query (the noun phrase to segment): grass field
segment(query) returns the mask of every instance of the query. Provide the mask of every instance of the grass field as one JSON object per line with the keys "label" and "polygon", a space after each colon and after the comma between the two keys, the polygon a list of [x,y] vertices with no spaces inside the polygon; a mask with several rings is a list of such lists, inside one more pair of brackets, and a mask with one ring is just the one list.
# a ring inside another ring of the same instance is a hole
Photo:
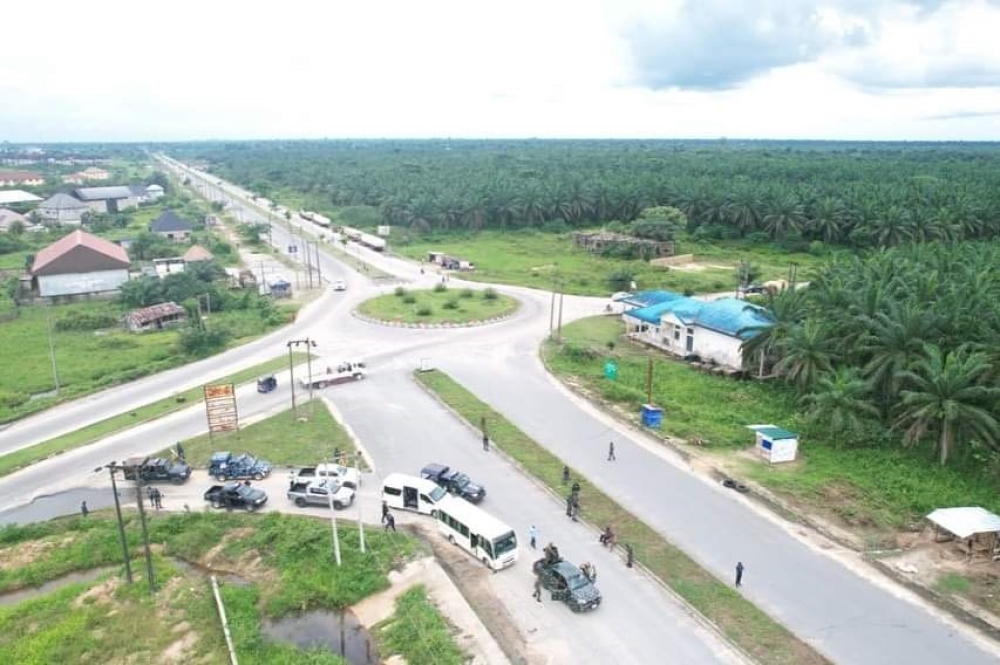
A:
{"label": "grass field", "polygon": [[[663,433],[683,439],[700,437],[708,441],[707,453],[724,453],[720,459],[742,477],[748,477],[803,506],[877,537],[879,533],[913,523],[935,508],[952,505],[979,505],[1000,512],[1000,499],[995,490],[995,481],[970,468],[937,466],[928,450],[906,449],[881,441],[843,441],[828,434],[821,424],[806,421],[792,392],[782,384],[742,381],[706,374],[665,356],[634,346],[622,338],[624,326],[617,317],[597,317],[576,322],[563,327],[564,347],[547,341],[542,350],[548,366],[560,378],[578,383],[597,396],[637,414],[645,401],[648,357],[654,357],[653,401],[664,409]],[[800,433],[800,460],[790,465],[769,466],[737,454],[754,443],[746,424],[771,423]],[[619,366],[617,381],[604,379],[603,369],[605,361],[614,360]]]}
{"label": "grass field", "polygon": [[[209,458],[214,451],[247,452],[281,466],[298,466],[313,465],[331,458],[335,450],[351,455],[356,450],[353,441],[344,429],[332,416],[324,403],[320,399],[300,402],[298,409],[299,418],[293,418],[291,409],[245,427],[236,432],[219,433],[210,437],[207,433],[183,442],[185,456],[193,467],[207,467]],[[169,457],[169,450],[165,450],[164,454]]]}
{"label": "grass field", "polygon": [[[647,525],[590,483],[573,470],[573,478],[580,481],[582,494],[588,499],[582,503],[581,516],[591,524],[615,524],[620,544],[633,544],[636,559],[716,625],[732,641],[750,654],[758,663],[801,665],[825,663],[825,659],[726,584],[718,580]],[[447,375],[436,370],[415,373],[416,378],[470,423],[476,423],[484,413],[490,423],[491,439],[498,448],[518,462],[529,472],[559,494],[566,490],[561,482],[563,462]]]}
{"label": "grass field", "polygon": [[822,258],[806,254],[786,252],[778,248],[756,245],[743,241],[715,244],[682,241],[678,243],[677,254],[694,253],[696,261],[706,264],[703,270],[664,269],[652,267],[646,262],[601,257],[575,247],[570,234],[552,234],[529,230],[519,230],[506,233],[491,231],[473,235],[444,235],[425,240],[420,238],[409,244],[392,244],[393,252],[424,262],[428,251],[442,251],[476,263],[476,271],[460,273],[463,279],[551,289],[555,274],[562,278],[566,293],[585,295],[607,295],[620,289],[612,288],[608,281],[611,274],[621,270],[631,271],[639,289],[663,288],[681,292],[689,290],[695,293],[723,292],[736,287],[735,267],[741,259],[748,260],[760,269],[759,281],[786,278],[790,261],[798,264],[798,281],[807,281],[812,267],[818,265]]}
{"label": "grass field", "polygon": [[390,654],[399,654],[408,664],[431,663],[435,665],[461,665],[467,662],[467,658],[452,639],[449,625],[428,597],[424,585],[416,585],[396,598],[396,609],[393,616],[378,627],[379,642],[382,647],[380,655],[384,658]]}
{"label": "grass field", "polygon": [[[148,515],[158,593],[150,597],[141,558],[131,560],[136,582],[129,586],[113,572],[96,581],[75,583],[40,597],[0,609],[0,646],[9,662],[29,664],[111,662],[229,662],[208,576],[185,562],[236,573],[242,579],[219,583],[239,662],[284,665],[343,665],[341,657],[322,650],[307,651],[263,638],[262,620],[308,609],[341,609],[388,587],[387,573],[419,552],[418,543],[409,536],[372,529],[366,534],[366,554],[359,553],[357,529],[341,529],[343,564],[337,567],[331,554],[329,525],[326,521],[271,513],[264,515],[197,513]],[[0,529],[0,560],[17,558],[21,565],[0,568],[0,592],[43,583],[73,571],[120,565],[121,555],[114,518],[95,514],[86,519],[75,517],[34,525]],[[140,528],[134,512],[126,511],[125,525],[131,553],[141,554]]]}
{"label": "grass field", "polygon": [[[0,457],[0,477],[16,470],[50,457],[88,444],[115,433],[155,419],[189,406],[203,398],[203,389],[198,387],[140,407],[131,412],[118,414],[77,430]],[[287,368],[287,358],[282,356],[225,377],[205,382],[209,384],[229,383],[240,384],[255,380],[258,376]],[[293,356],[296,363],[305,362],[306,354],[297,353]]]}
{"label": "grass field", "polygon": [[460,323],[485,320],[508,315],[516,311],[519,304],[517,300],[492,290],[453,289],[440,284],[433,290],[407,290],[400,287],[392,294],[377,297],[364,302],[358,308],[361,313],[374,318],[386,321],[437,323],[447,322]]}
{"label": "grass field", "polygon": [[[126,311],[116,302],[97,301],[50,307],[22,307],[18,318],[0,324],[0,421],[7,422],[47,408],[58,402],[184,364],[192,359],[176,351],[179,330],[134,334],[118,328],[94,331],[56,331],[56,321],[73,313],[98,314],[120,319]],[[256,310],[213,311],[209,326],[225,326],[233,332],[231,347],[263,334],[269,329]],[[52,340],[60,389],[60,395],[50,394],[55,388],[48,333],[50,318],[52,322]]]}

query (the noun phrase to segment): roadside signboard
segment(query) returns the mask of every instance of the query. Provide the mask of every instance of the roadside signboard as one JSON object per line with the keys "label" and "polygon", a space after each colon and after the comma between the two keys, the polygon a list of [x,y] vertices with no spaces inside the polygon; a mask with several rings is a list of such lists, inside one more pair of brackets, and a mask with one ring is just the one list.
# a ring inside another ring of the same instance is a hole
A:
{"label": "roadside signboard", "polygon": [[204,385],[205,402],[209,433],[232,431],[238,429],[238,416],[234,384],[220,384],[216,385]]}

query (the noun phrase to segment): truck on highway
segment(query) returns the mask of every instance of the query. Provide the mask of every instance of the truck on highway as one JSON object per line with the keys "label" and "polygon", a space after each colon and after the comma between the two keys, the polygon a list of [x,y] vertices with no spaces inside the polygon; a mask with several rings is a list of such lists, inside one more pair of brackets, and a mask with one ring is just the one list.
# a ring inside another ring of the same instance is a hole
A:
{"label": "truck on highway", "polygon": [[183,462],[170,460],[163,458],[152,458],[143,456],[129,458],[123,463],[124,469],[124,475],[126,479],[144,483],[160,481],[166,481],[176,484],[181,484],[187,481],[191,475],[191,467]]}
{"label": "truck on highway", "polygon": [[260,508],[267,502],[267,496],[264,491],[251,487],[248,483],[232,482],[221,485],[214,485],[205,492],[204,499],[214,508],[242,508],[251,512]]}
{"label": "truck on highway", "polygon": [[327,366],[325,372],[311,377],[300,378],[300,385],[305,388],[321,389],[331,385],[360,380],[366,377],[367,371],[365,363],[361,362],[344,361],[335,366]]}
{"label": "truck on highway", "polygon": [[332,478],[318,480],[292,482],[287,492],[287,497],[299,507],[305,507],[311,505],[328,507],[330,503],[330,492],[332,492],[332,501],[334,508],[341,509],[352,505],[355,495],[355,491],[347,486],[342,485]]}

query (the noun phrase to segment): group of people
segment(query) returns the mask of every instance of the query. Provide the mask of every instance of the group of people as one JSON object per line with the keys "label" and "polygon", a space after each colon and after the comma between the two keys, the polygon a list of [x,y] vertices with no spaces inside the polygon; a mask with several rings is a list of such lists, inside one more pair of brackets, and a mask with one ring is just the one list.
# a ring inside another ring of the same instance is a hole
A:
{"label": "group of people", "polygon": [[157,510],[162,509],[162,492],[158,488],[154,487],[148,487],[147,492],[148,496],[151,506],[155,507]]}

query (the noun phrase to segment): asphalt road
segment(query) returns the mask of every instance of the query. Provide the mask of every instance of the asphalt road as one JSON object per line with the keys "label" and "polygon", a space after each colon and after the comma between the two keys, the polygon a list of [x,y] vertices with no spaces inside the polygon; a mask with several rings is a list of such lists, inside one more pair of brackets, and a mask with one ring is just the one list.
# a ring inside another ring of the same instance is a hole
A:
{"label": "asphalt road", "polygon": [[[695,474],[648,441],[572,398],[547,375],[537,358],[537,344],[548,331],[549,295],[528,289],[498,287],[523,299],[523,309],[511,320],[493,326],[456,330],[405,330],[362,323],[347,314],[354,303],[386,290],[325,258],[324,274],[349,280],[349,292],[325,296],[305,311],[293,328],[217,358],[212,377],[281,353],[287,338],[309,334],[319,340],[323,355],[374,359],[370,380],[327,391],[374,457],[380,472],[415,470],[432,459],[458,466],[489,487],[488,508],[524,533],[528,521],[537,520],[544,540],[555,539],[569,558],[596,562],[607,601],[599,612],[610,621],[563,622],[555,608],[518,605],[519,593],[531,601],[524,564],[494,577],[517,582],[498,586],[499,596],[520,610],[514,613],[527,635],[543,635],[549,654],[566,648],[574,661],[645,662],[664,662],[664,639],[685,655],[670,662],[701,662],[727,653],[716,641],[684,624],[684,614],[650,585],[602,560],[592,534],[565,519],[560,504],[496,458],[481,451],[477,439],[411,384],[407,375],[424,358],[444,369],[711,570],[727,582],[737,559],[747,565],[744,594],[837,663],[996,663],[997,649],[952,621],[936,615],[888,582],[857,571],[833,555],[809,544],[809,538]],[[0,480],[0,508],[8,508],[54,490],[93,485],[92,466],[145,449],[156,450],[204,428],[203,415],[181,412],[145,427],[59,457]],[[52,410],[0,433],[0,451],[39,440],[43,433],[63,431],[177,391],[179,380],[198,386],[212,367],[206,361]],[[429,286],[436,278],[419,274],[419,266],[358,248],[353,250],[384,270]],[[563,320],[602,311],[605,300],[566,297]],[[241,414],[279,407],[241,393]],[[648,602],[671,618],[657,621],[642,611]],[[615,441],[619,460],[611,464],[604,459],[609,439]],[[618,610],[627,610],[628,624],[619,625]],[[578,639],[590,646],[575,650]]]}

